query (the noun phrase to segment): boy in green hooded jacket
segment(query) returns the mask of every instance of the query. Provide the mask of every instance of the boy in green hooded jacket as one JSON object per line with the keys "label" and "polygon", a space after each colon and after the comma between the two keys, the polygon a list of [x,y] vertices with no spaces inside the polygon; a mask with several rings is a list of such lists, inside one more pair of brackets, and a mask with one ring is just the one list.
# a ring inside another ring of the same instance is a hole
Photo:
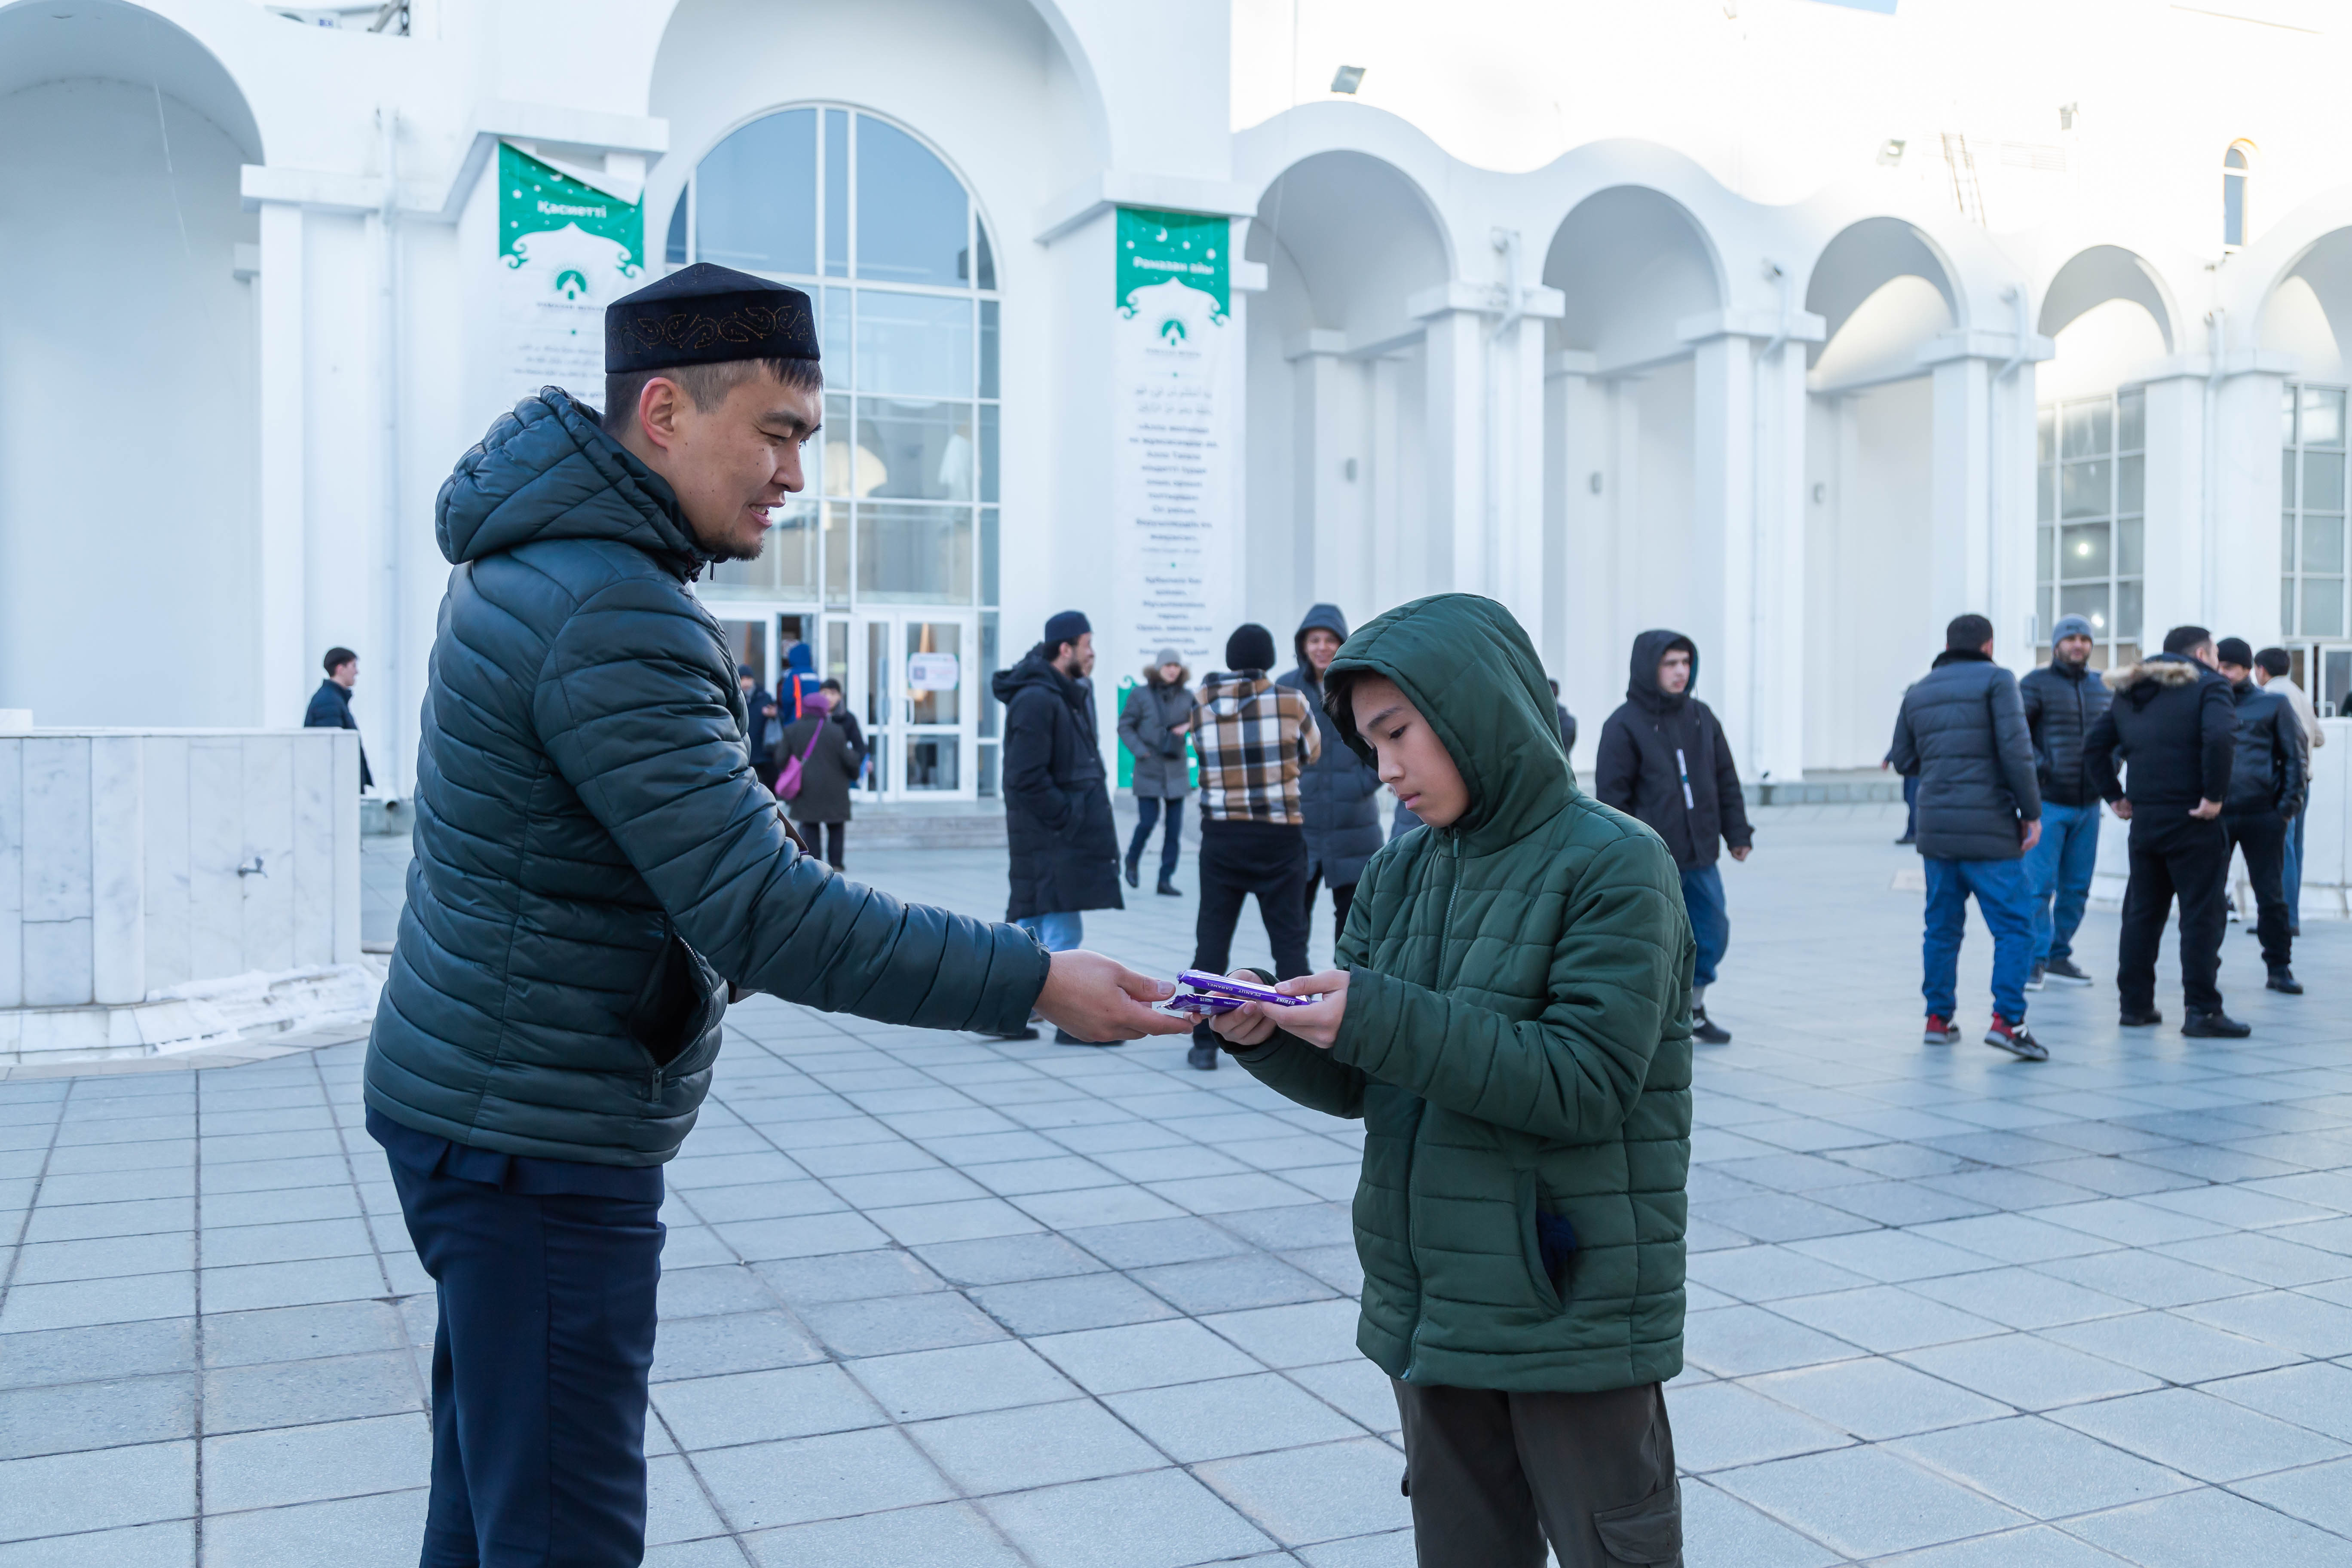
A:
{"label": "boy in green hooded jacket", "polygon": [[1252,1074],[1300,1104],[1366,1122],[1365,1157],[1353,1215],[1365,1279],[1358,1345],[1394,1380],[1422,1567],[1539,1568],[1548,1537],[1562,1568],[1680,1563],[1680,1506],[1662,1384],[1680,1372],[1690,1117],[1692,938],[1673,858],[1651,829],[1580,793],[1562,751],[1546,679],[1526,634],[1503,605],[1475,595],[1444,594],[1386,613],[1350,637],[1327,670],[1325,703],[1343,739],[1427,826],[1388,844],[1364,870],[1332,971],[1283,983],[1284,993],[1321,997],[1305,1007],[1244,1006],[1216,1020],[1223,1045]]}

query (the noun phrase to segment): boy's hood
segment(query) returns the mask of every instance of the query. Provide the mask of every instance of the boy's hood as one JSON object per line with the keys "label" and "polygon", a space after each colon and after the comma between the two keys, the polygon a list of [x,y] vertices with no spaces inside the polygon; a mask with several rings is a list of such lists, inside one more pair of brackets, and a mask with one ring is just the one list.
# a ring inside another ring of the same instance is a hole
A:
{"label": "boy's hood", "polygon": [[1370,764],[1377,761],[1373,750],[1357,732],[1346,680],[1330,678],[1360,673],[1380,674],[1395,683],[1433,727],[1469,787],[1470,806],[1450,830],[1462,837],[1466,853],[1485,854],[1516,841],[1558,813],[1577,794],[1560,744],[1555,704],[1540,663],[1523,628],[1501,604],[1475,595],[1449,594],[1423,598],[1381,615],[1353,633],[1327,672],[1327,707],[1345,742]]}

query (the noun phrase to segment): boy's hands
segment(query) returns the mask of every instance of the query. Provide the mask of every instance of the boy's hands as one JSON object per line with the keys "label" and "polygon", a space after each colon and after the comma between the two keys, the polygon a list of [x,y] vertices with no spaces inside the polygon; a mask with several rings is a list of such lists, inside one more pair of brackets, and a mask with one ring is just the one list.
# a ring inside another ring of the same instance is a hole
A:
{"label": "boy's hands", "polygon": [[[1304,1006],[1280,1009],[1278,1016],[1261,1004],[1252,1003],[1213,1017],[1212,1029],[1231,1047],[1246,1049],[1263,1045],[1279,1027],[1323,1049],[1331,1047],[1344,1016],[1349,973],[1336,970],[1278,983],[1276,989],[1288,995],[1319,995],[1320,1000]],[[1255,981],[1257,975],[1245,968],[1231,972],[1231,978]]]}

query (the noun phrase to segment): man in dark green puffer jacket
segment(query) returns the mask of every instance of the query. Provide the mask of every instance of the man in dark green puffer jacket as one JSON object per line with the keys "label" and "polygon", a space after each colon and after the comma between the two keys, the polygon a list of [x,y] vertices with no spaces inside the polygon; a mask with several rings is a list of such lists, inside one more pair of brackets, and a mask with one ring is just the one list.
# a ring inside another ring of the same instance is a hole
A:
{"label": "man in dark green puffer jacket", "polygon": [[439,1296],[432,1401],[435,1443],[424,1564],[617,1568],[641,1561],[646,1500],[643,1438],[662,1236],[663,1164],[679,1150],[709,1087],[731,985],[890,1023],[1005,1033],[1035,1010],[1092,1040],[1185,1030],[1148,1005],[1172,989],[1084,951],[1047,954],[1021,930],[900,902],[845,879],[796,849],[745,751],[747,711],[723,632],[688,587],[711,560],[757,556],[773,508],[803,485],[799,447],[816,431],[822,385],[806,296],[743,274],[697,265],[617,302],[607,312],[605,418],[551,386],[521,403],[462,458],[437,500],[437,540],[454,566],[433,649],[418,756],[415,861],[364,1076],[368,1130],[387,1151],[409,1231]]}
{"label": "man in dark green puffer jacket", "polygon": [[1298,1008],[1246,1007],[1219,1019],[1218,1033],[1252,1074],[1303,1105],[1366,1121],[1365,1164],[1353,1211],[1365,1279],[1358,1345],[1396,1382],[1421,1564],[1537,1568],[1548,1536],[1562,1568],[1680,1562],[1680,1511],[1662,1384],[1681,1370],[1695,947],[1672,855],[1648,827],[1581,795],[1569,771],[1546,679],[1523,630],[1499,604],[1446,594],[1381,616],[1347,640],[1328,671],[1326,703],[1344,739],[1428,826],[1391,842],[1366,867],[1337,953],[1339,970],[1284,983],[1284,992],[1324,999]]}

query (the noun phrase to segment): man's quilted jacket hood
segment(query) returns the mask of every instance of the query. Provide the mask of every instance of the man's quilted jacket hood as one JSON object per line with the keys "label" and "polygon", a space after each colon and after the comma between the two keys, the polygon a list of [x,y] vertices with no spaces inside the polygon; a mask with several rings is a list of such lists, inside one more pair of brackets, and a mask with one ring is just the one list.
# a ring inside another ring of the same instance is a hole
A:
{"label": "man's quilted jacket hood", "polygon": [[367,1103],[396,1122],[453,1142],[521,1155],[636,1167],[667,1162],[692,1126],[719,1047],[727,983],[875,1019],[948,1028],[1017,1028],[1043,984],[1048,959],[1023,931],[899,902],[833,874],[794,848],[745,751],[746,710],[722,630],[686,586],[702,559],[667,485],[597,429],[593,415],[551,386],[500,418],[442,487],[436,531],[454,568],[439,616],[421,721],[408,895],[366,1062]]}
{"label": "man's quilted jacket hood", "polygon": [[[1580,793],[1560,750],[1549,686],[1523,630],[1497,603],[1446,594],[1382,615],[1350,637],[1328,677],[1333,714],[1349,745],[1365,750],[1347,702],[1351,679],[1374,672],[1394,681],[1433,726],[1469,786],[1469,807],[1454,825],[1416,830],[1385,847],[1364,870],[1338,955],[1351,975],[1343,1025],[1328,1052],[1284,1034],[1237,1057],[1251,1072],[1295,1100],[1366,1122],[1365,1163],[1353,1212],[1365,1281],[1358,1344],[1391,1376],[1434,1384],[1512,1390],[1599,1391],[1661,1382],[1680,1370],[1691,1072],[1689,991],[1695,952],[1673,858],[1651,830]],[[1543,1237],[1564,1221],[1576,1244],[1553,1268]]]}

